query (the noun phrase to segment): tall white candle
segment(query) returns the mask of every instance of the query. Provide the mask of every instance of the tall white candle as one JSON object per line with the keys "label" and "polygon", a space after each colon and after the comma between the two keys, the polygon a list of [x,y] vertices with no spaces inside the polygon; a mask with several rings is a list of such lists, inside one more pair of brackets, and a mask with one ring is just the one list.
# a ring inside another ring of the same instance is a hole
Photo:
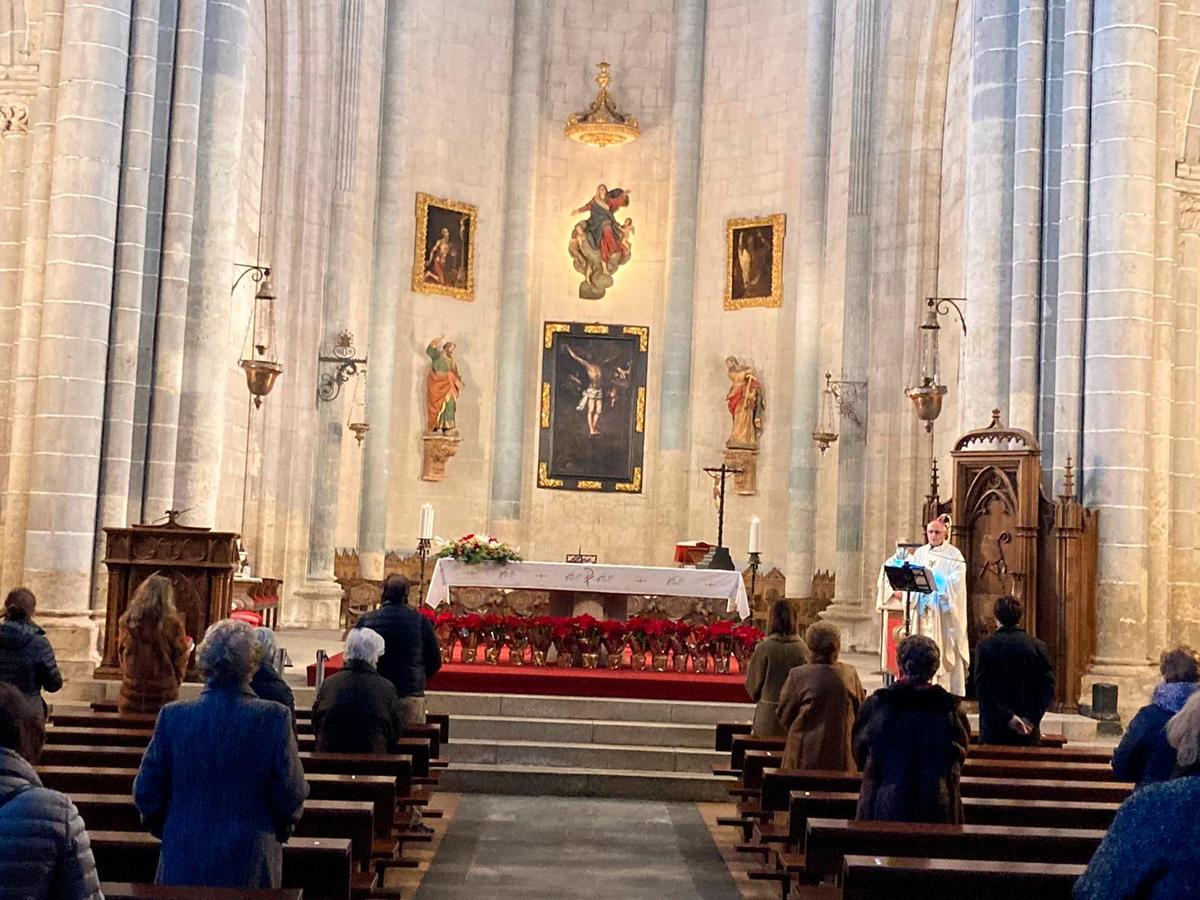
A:
{"label": "tall white candle", "polygon": [[434,510],[431,504],[427,503],[421,507],[420,525],[419,538],[427,540],[433,538],[434,514]]}
{"label": "tall white candle", "polygon": [[756,553],[760,552],[760,536],[761,522],[759,517],[753,516],[750,521],[748,548],[748,553]]}

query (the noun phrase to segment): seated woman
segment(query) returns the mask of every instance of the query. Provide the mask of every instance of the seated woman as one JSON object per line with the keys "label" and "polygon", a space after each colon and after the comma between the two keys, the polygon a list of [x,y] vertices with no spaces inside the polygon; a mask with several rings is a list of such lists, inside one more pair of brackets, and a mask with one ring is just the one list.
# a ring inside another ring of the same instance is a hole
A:
{"label": "seated woman", "polygon": [[771,606],[768,617],[768,634],[754,649],[748,665],[745,683],[748,695],[757,704],[752,729],[753,735],[763,737],[786,735],[786,730],[777,717],[776,708],[784,682],[793,668],[808,661],[808,651],[804,642],[796,633],[795,613],[786,600],[777,600]]}
{"label": "seated woman", "polygon": [[178,699],[180,686],[188,667],[190,648],[182,620],[174,605],[174,588],[168,579],[159,575],[152,575],[139,585],[119,621],[118,662],[123,676],[118,699],[118,708],[122,713],[155,714],[165,704]]}
{"label": "seated woman", "polygon": [[1200,688],[1200,658],[1190,647],[1182,645],[1162,652],[1160,659],[1160,672],[1164,681],[1155,688],[1150,704],[1141,708],[1130,722],[1128,729],[1113,754],[1112,767],[1116,779],[1141,785],[1171,779],[1176,763],[1176,753],[1168,743],[1165,730],[1168,721],[1183,708],[1188,699]]}
{"label": "seated woman", "polygon": [[317,749],[324,752],[367,753],[388,753],[402,734],[404,725],[404,710],[395,688],[391,682],[375,670],[385,645],[383,637],[370,628],[355,628],[347,634],[344,652],[345,668],[325,679],[314,702],[312,715]]}
{"label": "seated woman", "polygon": [[966,758],[969,739],[969,725],[958,698],[931,682],[940,665],[940,650],[933,640],[921,634],[903,638],[896,651],[901,676],[893,685],[878,690],[864,702],[853,730],[853,753],[863,775],[856,816],[860,820],[919,822],[960,824],[963,820],[960,787],[961,764]]}
{"label": "seated woman", "polygon": [[1073,894],[1075,900],[1109,900],[1113,898],[1146,898],[1150,900],[1173,900],[1186,897],[1200,897],[1200,817],[1196,813],[1200,806],[1200,693],[1195,693],[1167,725],[1167,737],[1178,753],[1176,763],[1183,776],[1141,787],[1123,803],[1085,872],[1075,884]]}
{"label": "seated woman", "polygon": [[45,736],[43,720],[19,690],[8,684],[0,684],[0,897],[33,898],[52,900],[103,900],[87,832],[76,807],[64,794],[44,788],[33,767],[40,755]]}
{"label": "seated woman", "polygon": [[782,768],[856,771],[851,744],[852,728],[866,693],[854,667],[836,661],[840,651],[840,632],[835,626],[818,621],[807,629],[806,638],[812,662],[792,668],[780,692],[777,713],[780,722],[787,730],[787,740],[782,763]]}
{"label": "seated woman", "polygon": [[251,690],[260,698],[280,703],[286,706],[294,717],[294,696],[291,689],[275,668],[277,645],[275,634],[272,629],[260,626],[253,629],[259,648],[259,662],[250,683]]}
{"label": "seated woman", "polygon": [[42,629],[33,622],[33,615],[37,604],[33,593],[25,588],[16,588],[7,595],[4,606],[5,615],[0,627],[0,683],[11,684],[24,695],[32,708],[45,718],[47,708],[40,691],[56,692],[63,686],[63,679],[57,665],[54,652]]}
{"label": "seated woman", "polygon": [[308,792],[288,711],[280,704],[255,697],[248,686],[258,660],[258,645],[250,625],[225,619],[211,626],[197,651],[198,664],[207,684],[198,700],[172,703],[162,709],[134,784],[134,798],[144,823],[162,841],[158,883],[214,887],[280,888],[283,847],[299,818]]}

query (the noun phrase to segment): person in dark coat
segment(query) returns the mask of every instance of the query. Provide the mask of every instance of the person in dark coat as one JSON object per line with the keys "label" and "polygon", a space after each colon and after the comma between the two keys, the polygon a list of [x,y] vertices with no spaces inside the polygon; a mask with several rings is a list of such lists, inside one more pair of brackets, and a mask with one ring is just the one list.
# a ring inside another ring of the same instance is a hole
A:
{"label": "person in dark coat", "polygon": [[19,690],[8,684],[0,684],[0,897],[29,900],[99,900],[103,898],[86,828],[75,805],[64,794],[44,788],[33,766],[41,752],[45,736],[43,719]]}
{"label": "person in dark coat", "polygon": [[1182,645],[1162,652],[1160,656],[1160,672],[1164,680],[1155,689],[1150,703],[1136,713],[1112,758],[1112,768],[1116,779],[1141,785],[1171,779],[1176,765],[1176,751],[1169,745],[1165,729],[1168,721],[1183,708],[1188,700],[1200,687],[1200,658],[1190,647]]}
{"label": "person in dark coat", "polygon": [[931,681],[940,664],[940,652],[933,640],[923,634],[905,637],[896,648],[901,677],[892,685],[876,691],[864,702],[853,730],[853,755],[863,774],[856,815],[858,820],[919,822],[960,824],[963,820],[960,787],[961,764],[966,760],[970,728],[959,699]]}
{"label": "person in dark coat", "polygon": [[317,749],[324,752],[388,754],[402,733],[405,722],[403,707],[392,683],[377,672],[376,667],[381,654],[385,654],[383,638],[371,629],[359,628],[348,633],[344,650],[345,668],[324,680],[313,706],[313,721]]}
{"label": "person in dark coat", "polygon": [[393,684],[404,708],[406,723],[421,724],[425,722],[425,682],[441,668],[441,655],[432,623],[417,611],[408,606],[408,584],[403,576],[393,574],[386,579],[383,586],[380,608],[367,613],[358,620],[356,628],[370,628],[383,638],[385,646],[378,672]]}
{"label": "person in dark coat", "polygon": [[251,690],[259,698],[280,703],[286,706],[294,719],[294,696],[292,690],[276,669],[277,642],[273,629],[259,626],[253,630],[259,645],[259,662],[250,683]]}
{"label": "person in dark coat", "polygon": [[162,841],[157,880],[160,884],[242,888],[280,888],[283,847],[300,816],[308,792],[288,711],[280,704],[255,697],[248,686],[258,658],[258,646],[250,625],[227,618],[210,627],[196,655],[207,685],[197,700],[173,702],[162,708],[134,784],[134,798],[144,823]]}
{"label": "person in dark coat", "polygon": [[981,742],[987,744],[1036,745],[1041,741],[1040,722],[1054,698],[1055,674],[1045,643],[1027,634],[1019,625],[1023,611],[1021,603],[1014,596],[1004,595],[996,600],[993,610],[999,629],[980,642],[975,649],[975,687],[978,699]]}
{"label": "person in dark coat", "polygon": [[41,693],[44,690],[51,693],[57,692],[63,686],[63,678],[57,666],[55,654],[43,630],[34,623],[33,616],[36,606],[36,597],[27,588],[17,588],[10,592],[5,599],[5,617],[0,626],[0,683],[11,684],[22,693],[32,708],[45,718],[47,708]]}

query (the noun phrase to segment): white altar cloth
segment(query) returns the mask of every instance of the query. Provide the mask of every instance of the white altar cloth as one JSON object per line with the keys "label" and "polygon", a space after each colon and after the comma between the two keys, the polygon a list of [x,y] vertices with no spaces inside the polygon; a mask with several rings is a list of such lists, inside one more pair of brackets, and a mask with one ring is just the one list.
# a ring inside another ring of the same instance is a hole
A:
{"label": "white altar cloth", "polygon": [[449,600],[450,587],[476,586],[510,589],[593,592],[632,595],[698,597],[710,599],[726,599],[728,611],[736,610],[743,620],[751,614],[742,575],[736,571],[546,562],[528,562],[467,564],[454,559],[442,558],[437,560],[424,601],[433,608]]}

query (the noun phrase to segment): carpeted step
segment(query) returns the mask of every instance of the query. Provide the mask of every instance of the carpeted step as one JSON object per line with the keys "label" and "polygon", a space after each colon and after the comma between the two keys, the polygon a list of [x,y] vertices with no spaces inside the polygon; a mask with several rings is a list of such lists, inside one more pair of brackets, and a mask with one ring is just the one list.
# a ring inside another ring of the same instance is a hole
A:
{"label": "carpeted step", "polygon": [[722,784],[703,773],[601,769],[586,767],[551,767],[532,765],[483,765],[463,763],[454,765],[442,779],[442,790],[475,793],[603,797],[633,799],[674,800],[696,802],[722,802],[726,800]]}
{"label": "carpeted step", "polygon": [[712,766],[721,762],[727,755],[704,749],[586,743],[551,742],[538,739],[519,741],[501,741],[457,738],[447,748],[452,770],[462,763],[504,766],[514,764],[561,768],[582,767],[600,770],[635,770],[658,773],[665,772],[685,772],[711,777]]}

